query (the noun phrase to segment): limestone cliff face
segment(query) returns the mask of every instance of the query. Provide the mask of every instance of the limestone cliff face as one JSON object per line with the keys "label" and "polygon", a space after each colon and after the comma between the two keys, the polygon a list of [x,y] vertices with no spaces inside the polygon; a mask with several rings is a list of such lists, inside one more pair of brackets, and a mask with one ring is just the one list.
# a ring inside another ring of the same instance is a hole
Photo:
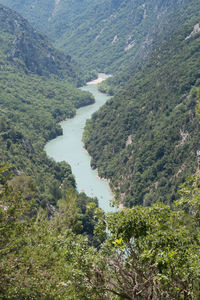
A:
{"label": "limestone cliff face", "polygon": [[24,69],[28,72],[32,72],[41,75],[49,76],[50,74],[54,74],[60,77],[76,78],[76,64],[72,59],[70,55],[66,55],[61,52],[57,50],[48,42],[47,38],[32,27],[26,20],[16,13],[8,8],[0,5],[0,24],[3,42],[3,43],[7,44],[7,48],[4,50],[8,60],[19,67]]}

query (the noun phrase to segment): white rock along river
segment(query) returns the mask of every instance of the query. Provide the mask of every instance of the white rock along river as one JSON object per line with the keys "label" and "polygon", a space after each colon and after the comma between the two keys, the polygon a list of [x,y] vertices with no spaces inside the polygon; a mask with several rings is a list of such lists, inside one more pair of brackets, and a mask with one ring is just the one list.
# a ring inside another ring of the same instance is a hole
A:
{"label": "white rock along river", "polygon": [[[98,175],[96,170],[92,170],[90,166],[90,162],[91,158],[84,150],[82,140],[83,130],[87,119],[89,119],[93,113],[99,109],[110,97],[109,96],[98,91],[97,86],[97,80],[89,83],[85,86],[80,89],[91,92],[95,98],[95,103],[78,109],[75,117],[67,120],[60,123],[63,130],[63,135],[56,138],[48,142],[45,147],[45,150],[48,156],[58,162],[65,161],[69,163],[71,167],[76,180],[77,186],[77,190],[80,192],[85,192],[88,196],[93,197],[97,197],[99,201],[99,206],[106,212],[114,211],[115,209],[109,206],[109,201],[113,199],[113,195],[110,190],[108,182],[99,179]],[[103,80],[108,77],[104,74],[99,74],[99,81]]]}

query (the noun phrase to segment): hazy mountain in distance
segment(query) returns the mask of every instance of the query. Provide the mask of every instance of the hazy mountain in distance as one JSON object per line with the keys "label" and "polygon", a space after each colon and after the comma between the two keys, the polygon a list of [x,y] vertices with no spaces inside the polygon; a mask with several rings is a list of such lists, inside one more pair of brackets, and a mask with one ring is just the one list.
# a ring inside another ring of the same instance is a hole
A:
{"label": "hazy mountain in distance", "polygon": [[168,26],[178,15],[173,15],[184,3],[188,3],[190,0],[165,1],[167,0],[126,0],[122,1],[116,0],[104,0],[100,1],[94,0],[45,0],[41,1],[31,0],[25,1],[1,0],[1,2],[16,10],[25,17],[37,28],[48,35],[55,45],[71,55],[77,59],[89,69],[95,69],[110,72],[117,71],[135,60],[139,60],[143,59],[150,53],[157,34],[165,33]]}

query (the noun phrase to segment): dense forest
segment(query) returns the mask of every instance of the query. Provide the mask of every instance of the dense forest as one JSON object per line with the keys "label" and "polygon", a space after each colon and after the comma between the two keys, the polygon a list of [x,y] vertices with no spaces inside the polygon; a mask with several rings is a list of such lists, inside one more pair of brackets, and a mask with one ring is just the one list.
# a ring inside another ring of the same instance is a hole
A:
{"label": "dense forest", "polygon": [[141,70],[131,77],[109,102],[96,113],[87,124],[84,140],[88,151],[93,156],[92,166],[98,169],[100,176],[111,179],[111,185],[116,194],[126,205],[131,207],[135,204],[141,204],[148,205],[156,201],[161,201],[167,203],[172,203],[177,196],[178,186],[191,174],[196,170],[196,152],[199,148],[199,122],[194,110],[197,102],[197,91],[200,85],[199,76],[199,55],[200,35],[198,31],[192,35],[194,24],[198,24],[198,19],[193,23],[183,26],[181,30],[169,37],[151,56]]}
{"label": "dense forest", "polygon": [[[1,0],[0,2],[17,10],[30,21],[32,25],[17,13],[0,4],[0,228],[0,299],[20,299],[118,300],[122,299],[139,300],[198,300],[200,296],[200,174],[197,168],[196,151],[200,149],[199,133],[200,127],[200,63],[199,59],[200,35],[199,0],[166,1],[114,0],[93,1],[67,0],[23,1]],[[59,121],[75,116],[77,108],[94,103],[95,99],[92,95],[77,88],[96,76],[99,70],[113,72],[114,76],[101,84],[99,89],[114,96],[87,121],[83,138],[86,148],[92,157],[91,168],[97,168],[100,176],[108,179],[116,197],[114,204],[121,207],[118,211],[106,214],[98,205],[98,199],[77,192],[75,179],[67,162],[57,163],[46,155],[44,148],[47,141],[63,133]],[[38,31],[44,32],[48,37]]]}

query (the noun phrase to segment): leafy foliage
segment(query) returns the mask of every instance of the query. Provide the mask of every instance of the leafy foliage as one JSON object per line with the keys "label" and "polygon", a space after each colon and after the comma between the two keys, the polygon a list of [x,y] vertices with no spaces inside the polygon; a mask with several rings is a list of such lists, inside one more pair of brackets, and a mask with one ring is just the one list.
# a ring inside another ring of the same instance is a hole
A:
{"label": "leafy foliage", "polygon": [[62,299],[66,298],[67,294],[66,288],[63,282],[70,276],[72,271],[71,266],[67,264],[67,257],[69,257],[69,250],[73,245],[77,243],[80,249],[79,243],[87,245],[85,238],[74,235],[80,230],[81,223],[78,219],[77,208],[71,209],[76,198],[73,194],[73,191],[68,193],[64,199],[58,205],[58,209],[55,209],[53,217],[49,220],[46,212],[41,209],[36,212],[34,202],[29,202],[23,198],[23,194],[18,191],[14,191],[12,184],[8,180],[8,175],[6,179],[4,174],[9,174],[9,168],[3,166],[0,170],[1,174],[0,203],[0,228],[1,232],[0,261],[0,299],[36,299],[45,297],[50,299],[57,298]]}
{"label": "leafy foliage", "polygon": [[[23,194],[13,190],[13,186],[9,181],[9,167],[3,166],[0,171],[1,175],[0,202],[0,228],[1,232],[0,263],[1,272],[0,277],[0,283],[1,299],[36,299],[40,298],[77,299],[140,299],[147,298],[156,299],[172,299],[177,300],[186,299],[199,300],[200,274],[200,258],[199,197],[200,193],[199,174],[188,180],[181,188],[181,198],[175,202],[174,209],[169,206],[159,203],[145,208],[140,206],[105,215],[98,209],[93,216],[93,221],[98,222],[95,232],[101,238],[109,232],[107,239],[103,242],[98,250],[88,245],[87,239],[77,234],[81,226],[74,203],[78,200],[70,190],[60,202],[49,220],[44,210],[36,211],[33,203],[23,199]],[[91,205],[87,208],[91,211]]]}
{"label": "leafy foliage", "polygon": [[123,211],[109,215],[106,219],[110,236],[96,256],[92,272],[86,275],[88,287],[101,298],[110,299],[143,299],[150,297],[153,299],[198,299],[199,295],[200,274],[199,265],[199,228],[195,222],[193,223],[194,218],[181,210],[173,211],[169,207],[162,204],[156,204],[149,208],[135,207],[132,209],[124,209]]}

